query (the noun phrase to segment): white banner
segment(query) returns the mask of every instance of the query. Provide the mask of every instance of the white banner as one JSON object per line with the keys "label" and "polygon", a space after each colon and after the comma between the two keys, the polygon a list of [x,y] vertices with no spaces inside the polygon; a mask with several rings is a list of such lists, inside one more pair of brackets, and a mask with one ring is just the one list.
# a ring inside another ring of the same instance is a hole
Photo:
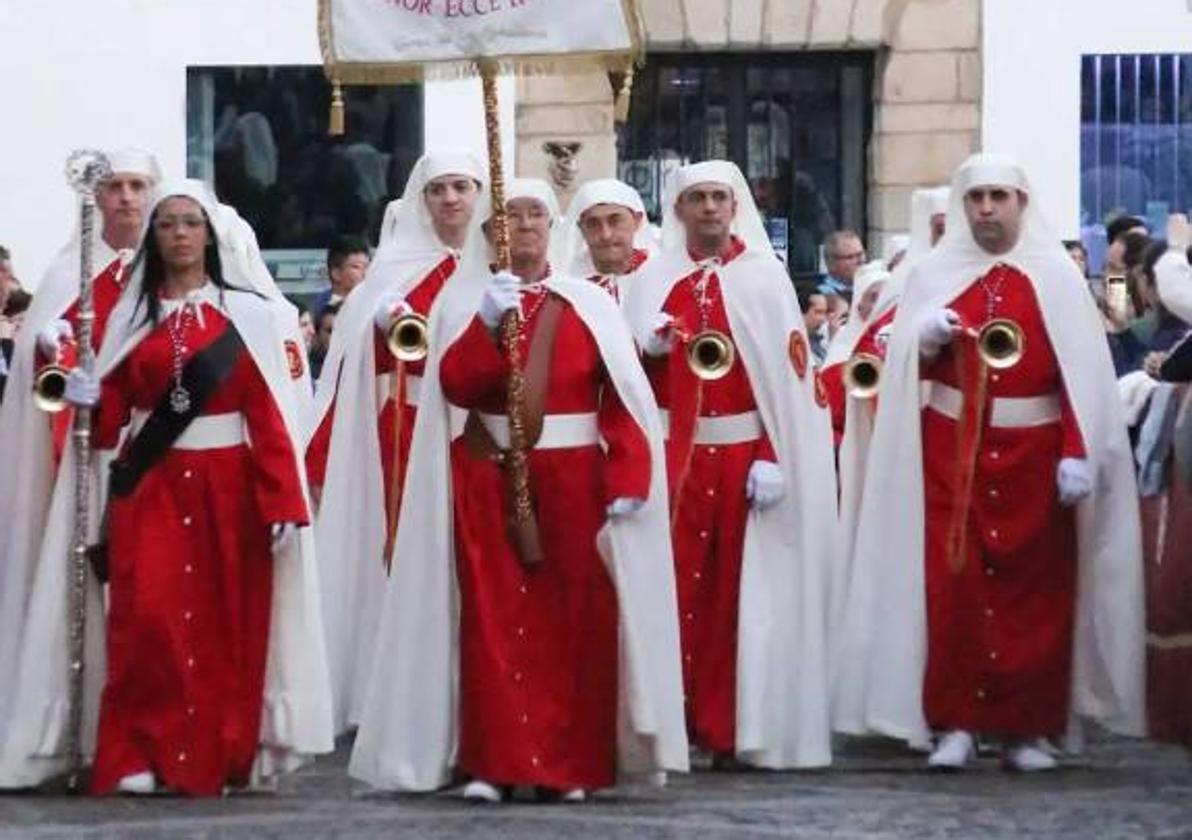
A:
{"label": "white banner", "polygon": [[326,57],[350,78],[352,65],[401,66],[468,61],[480,58],[551,61],[577,59],[587,56],[630,55],[637,50],[637,21],[628,0],[321,0]]}

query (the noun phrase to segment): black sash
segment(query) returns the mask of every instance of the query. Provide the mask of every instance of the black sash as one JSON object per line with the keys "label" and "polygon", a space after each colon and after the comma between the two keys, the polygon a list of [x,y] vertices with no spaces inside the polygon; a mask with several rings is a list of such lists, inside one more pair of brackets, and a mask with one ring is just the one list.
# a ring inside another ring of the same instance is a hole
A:
{"label": "black sash", "polygon": [[131,495],[143,477],[171,447],[200,413],[209,399],[228,377],[244,344],[233,324],[229,323],[219,338],[191,358],[182,370],[181,385],[189,393],[189,405],[184,412],[177,412],[171,404],[172,387],[167,390],[139,432],[111,467],[109,490],[112,497],[121,498]]}

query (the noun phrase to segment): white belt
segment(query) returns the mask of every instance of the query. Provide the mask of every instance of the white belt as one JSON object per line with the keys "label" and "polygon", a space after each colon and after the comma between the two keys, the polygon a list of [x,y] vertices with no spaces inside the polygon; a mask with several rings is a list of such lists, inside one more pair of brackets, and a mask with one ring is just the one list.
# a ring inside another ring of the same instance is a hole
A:
{"label": "white belt", "polygon": [[[542,433],[534,449],[559,449],[576,448],[599,445],[600,437],[596,413],[547,415],[543,419]],[[509,449],[510,443],[508,416],[480,413],[480,419],[498,447],[502,449]]]}
{"label": "white belt", "polygon": [[[1061,421],[1061,403],[1058,395],[1051,394],[1036,397],[1016,398],[993,398],[988,424],[995,428],[1019,428],[1049,425]],[[954,420],[961,416],[964,401],[963,392],[941,382],[923,382],[922,395],[922,405]]]}
{"label": "white belt", "polygon": [[[764,436],[764,428],[759,414],[756,410],[738,414],[719,416],[702,416],[697,418],[693,444],[707,446],[724,446],[757,441]],[[664,429],[669,437],[670,415],[668,410],[662,410],[661,415]]]}
{"label": "white belt", "polygon": [[[186,429],[172,445],[172,449],[185,450],[203,450],[233,447],[247,443],[247,436],[243,415],[237,411],[215,415],[201,415],[193,419]],[[130,436],[138,434],[150,416],[150,412],[135,410],[132,414]]]}
{"label": "white belt", "polygon": [[[392,373],[377,374],[376,381],[376,393],[378,413],[390,399],[391,393]],[[422,380],[421,376],[407,375],[405,386],[405,399],[407,406],[418,407]]]}

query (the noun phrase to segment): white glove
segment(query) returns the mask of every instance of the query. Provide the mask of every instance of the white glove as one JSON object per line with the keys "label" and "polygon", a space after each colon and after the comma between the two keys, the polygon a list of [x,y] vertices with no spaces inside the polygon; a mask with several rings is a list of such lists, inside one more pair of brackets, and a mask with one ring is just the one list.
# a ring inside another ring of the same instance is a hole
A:
{"label": "white glove", "polygon": [[1059,502],[1063,507],[1072,507],[1085,500],[1091,494],[1093,487],[1092,476],[1087,459],[1065,458],[1060,461],[1057,470],[1057,482]]}
{"label": "white glove", "polygon": [[482,321],[491,329],[497,329],[507,312],[518,309],[520,305],[520,293],[521,281],[517,276],[507,271],[502,271],[493,274],[480,304],[479,315]]}
{"label": "white glove", "polygon": [[929,313],[921,320],[919,328],[920,348],[921,355],[931,358],[938,354],[942,348],[952,342],[958,331],[960,324],[960,316],[951,309],[940,309]]}
{"label": "white glove", "polygon": [[67,403],[76,407],[91,408],[98,404],[100,396],[100,382],[97,376],[77,368],[68,374],[63,395]]}
{"label": "white glove", "polygon": [[58,355],[62,341],[74,339],[73,327],[69,321],[62,319],[50,321],[37,335],[36,340],[37,347],[41,354],[52,359],[56,359]]}
{"label": "white glove", "polygon": [[1173,214],[1169,218],[1166,230],[1166,237],[1168,248],[1185,254],[1192,245],[1192,227],[1187,216],[1183,214]]}
{"label": "white glove", "polygon": [[607,508],[607,516],[610,518],[618,518],[628,516],[637,512],[646,504],[644,499],[628,497],[622,497],[614,500]]}
{"label": "white glove", "polygon": [[642,349],[646,355],[654,357],[663,357],[669,355],[676,343],[677,337],[675,326],[675,319],[667,313],[661,311],[655,318],[651,332]]}
{"label": "white glove", "polygon": [[384,333],[388,332],[394,320],[413,311],[411,307],[401,294],[395,291],[389,291],[380,297],[374,315],[374,322],[378,330]]}
{"label": "white glove", "polygon": [[755,509],[764,510],[779,502],[785,496],[785,481],[778,464],[770,461],[756,461],[751,465],[748,475],[746,485],[746,494],[747,498]]}
{"label": "white glove", "polygon": [[274,552],[284,549],[297,535],[298,526],[294,523],[276,523],[271,526],[271,547]]}

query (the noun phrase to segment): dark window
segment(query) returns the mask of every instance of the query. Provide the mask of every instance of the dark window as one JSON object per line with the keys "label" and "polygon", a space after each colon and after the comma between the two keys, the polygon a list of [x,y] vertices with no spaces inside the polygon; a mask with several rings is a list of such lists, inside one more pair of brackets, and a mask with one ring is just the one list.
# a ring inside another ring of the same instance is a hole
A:
{"label": "dark window", "polygon": [[1186,211],[1192,204],[1192,55],[1089,55],[1082,58],[1081,175],[1081,226],[1094,270],[1103,263],[1105,221],[1125,211],[1147,218],[1151,230],[1161,235],[1167,214]]}
{"label": "dark window", "polygon": [[658,221],[661,185],[666,174],[678,165],[713,158],[736,160],[745,173],[779,252],[787,254],[792,275],[809,276],[819,272],[819,248],[827,232],[844,227],[866,231],[867,150],[872,120],[872,53],[652,54],[636,78],[630,117],[619,138],[620,176],[643,194],[652,219]]}
{"label": "dark window", "polygon": [[399,193],[423,146],[422,90],[420,86],[356,87],[346,88],[346,136],[333,138],[328,135],[330,88],[320,67],[193,67],[188,70],[187,99],[188,175],[213,183],[220,200],[233,206],[253,226],[271,269],[279,280],[317,285],[323,279],[323,250],[337,234],[361,234],[375,243],[386,203]]}

